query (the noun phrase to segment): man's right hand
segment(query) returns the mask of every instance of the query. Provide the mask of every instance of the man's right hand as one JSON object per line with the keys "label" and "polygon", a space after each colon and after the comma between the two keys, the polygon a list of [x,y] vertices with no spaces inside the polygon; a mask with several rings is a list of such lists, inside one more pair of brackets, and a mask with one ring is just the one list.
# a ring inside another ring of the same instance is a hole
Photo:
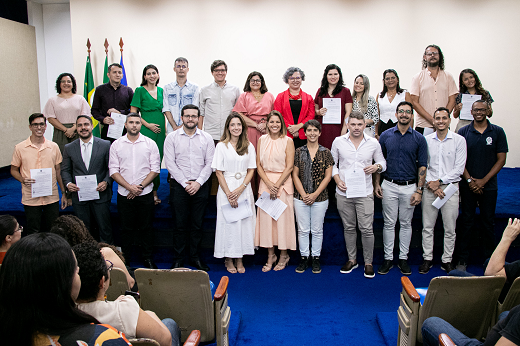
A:
{"label": "man's right hand", "polygon": [[77,188],[77,185],[73,183],[69,183],[68,185],[67,183],[67,190],[69,190],[71,192],[76,192],[80,190],[78,186]]}
{"label": "man's right hand", "polygon": [[347,189],[346,185],[342,180],[338,178],[336,181],[337,187],[338,187],[340,191],[345,192],[347,191]]}
{"label": "man's right hand", "polygon": [[30,185],[36,182],[35,179],[25,178],[23,184],[29,187],[32,186]]}

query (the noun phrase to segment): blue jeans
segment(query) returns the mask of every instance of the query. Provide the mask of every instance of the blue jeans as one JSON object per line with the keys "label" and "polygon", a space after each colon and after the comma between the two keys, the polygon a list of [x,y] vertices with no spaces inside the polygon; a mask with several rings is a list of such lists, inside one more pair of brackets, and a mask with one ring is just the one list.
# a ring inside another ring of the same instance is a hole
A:
{"label": "blue jeans", "polygon": [[308,257],[310,253],[309,246],[309,236],[311,233],[312,239],[312,256],[320,256],[322,247],[324,218],[328,207],[328,200],[320,202],[315,202],[310,206],[307,205],[302,201],[298,199],[294,199],[294,206],[298,228],[298,233],[299,247],[301,255],[302,256]]}
{"label": "blue jeans", "polygon": [[170,318],[167,318],[162,320],[163,324],[167,327],[171,334],[172,338],[172,346],[180,346],[181,344],[180,337],[181,339],[181,333],[179,328],[177,324],[174,320]]}
{"label": "blue jeans", "polygon": [[473,346],[482,345],[482,342],[475,339],[469,338],[455,328],[449,323],[440,318],[436,317],[430,317],[424,321],[422,326],[423,346],[438,346],[439,344],[438,338],[441,333],[447,334],[457,346]]}

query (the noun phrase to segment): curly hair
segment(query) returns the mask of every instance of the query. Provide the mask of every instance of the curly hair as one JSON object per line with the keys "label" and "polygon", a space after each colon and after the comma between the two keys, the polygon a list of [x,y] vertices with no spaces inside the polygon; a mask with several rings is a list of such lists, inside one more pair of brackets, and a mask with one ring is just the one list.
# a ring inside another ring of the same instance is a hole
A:
{"label": "curly hair", "polygon": [[301,77],[301,81],[305,81],[305,74],[300,68],[296,67],[289,67],[285,72],[283,76],[283,81],[286,83],[290,82],[289,81],[289,79],[294,73],[299,72]]}
{"label": "curly hair", "polygon": [[[444,70],[444,57],[441,49],[439,46],[432,44],[430,45],[429,45],[425,48],[425,52],[424,54],[426,54],[426,50],[429,48],[433,48],[437,50],[439,54],[439,62],[438,67],[439,65],[440,70]],[[428,66],[423,54],[422,65],[423,70],[424,69]]]}
{"label": "curly hair", "polygon": [[95,301],[100,290],[99,284],[102,277],[108,278],[108,272],[105,260],[96,243],[91,241],[87,241],[73,246],[72,249],[76,257],[77,262],[80,269],[79,273],[81,280],[81,288],[78,297],[79,300],[90,302]]}
{"label": "curly hair", "polygon": [[61,92],[61,80],[65,77],[69,76],[71,80],[73,85],[72,90],[71,90],[73,94],[76,94],[77,88],[77,84],[75,78],[72,74],[68,73],[61,73],[57,78],[55,87],[58,94],[62,93]]}

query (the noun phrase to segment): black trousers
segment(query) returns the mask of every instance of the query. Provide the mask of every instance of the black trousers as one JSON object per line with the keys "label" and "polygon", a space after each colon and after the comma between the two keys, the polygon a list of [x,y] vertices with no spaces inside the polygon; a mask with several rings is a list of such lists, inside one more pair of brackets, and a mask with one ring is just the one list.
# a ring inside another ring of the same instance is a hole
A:
{"label": "black trousers", "polygon": [[141,246],[141,254],[143,259],[151,259],[153,247],[153,232],[154,202],[153,193],[151,192],[145,195],[138,196],[133,199],[129,199],[125,196],[123,196],[118,193],[117,198],[117,203],[120,220],[121,242],[121,248],[127,264],[130,263],[132,246],[135,242]]}
{"label": "black trousers", "polygon": [[205,210],[208,201],[210,184],[209,181],[202,185],[195,195],[189,195],[181,185],[175,181],[172,181],[171,186],[173,215],[175,216],[175,227],[173,234],[174,260],[180,261],[184,260],[186,253],[186,248],[189,244],[189,255],[191,260],[198,260],[200,253],[200,246],[202,238],[202,227]]}
{"label": "black trousers", "polygon": [[[486,191],[481,195],[472,192],[467,182],[461,181],[459,185],[461,200],[461,212],[462,221],[456,235],[456,251],[460,262],[468,263],[470,251],[470,246],[474,238],[481,238],[483,245],[483,251],[484,258],[490,258],[495,248],[495,241],[494,222],[497,197],[497,190]],[[473,228],[475,212],[478,205],[480,212],[480,227]]]}
{"label": "black trousers", "polygon": [[93,201],[89,201],[84,203],[77,203],[72,205],[76,216],[82,220],[89,231],[92,233],[92,226],[97,225],[99,233],[100,242],[102,242],[113,245],[114,244],[112,232],[112,227],[110,213],[110,201],[102,203],[96,203]]}
{"label": "black trousers", "polygon": [[53,203],[41,206],[30,206],[24,205],[24,207],[27,223],[27,227],[24,229],[26,234],[27,235],[39,232],[47,232],[52,228],[52,224],[59,216],[59,202]]}

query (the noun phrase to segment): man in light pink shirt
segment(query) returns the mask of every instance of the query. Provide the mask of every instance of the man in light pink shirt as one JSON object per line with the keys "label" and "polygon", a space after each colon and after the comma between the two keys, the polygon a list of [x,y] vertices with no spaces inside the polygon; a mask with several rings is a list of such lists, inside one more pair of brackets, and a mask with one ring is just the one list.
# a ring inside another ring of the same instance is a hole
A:
{"label": "man in light pink shirt", "polygon": [[[440,47],[433,45],[429,45],[426,49],[423,58],[423,70],[414,76],[409,90],[413,106],[417,113],[415,129],[422,134],[426,135],[433,132],[433,115],[436,109],[440,107],[446,107],[451,113],[455,105],[456,96],[459,92],[455,81],[452,75],[448,72],[444,71],[444,58]],[[432,129],[425,133],[426,128]]]}
{"label": "man in light pink shirt", "polygon": [[147,268],[156,269],[157,267],[152,259],[154,200],[152,192],[153,180],[160,172],[160,160],[159,151],[156,143],[147,137],[140,134],[141,125],[141,116],[135,113],[129,113],[125,123],[127,134],[114,142],[110,148],[109,169],[110,176],[118,183],[117,203],[122,235],[121,240],[121,247],[127,264],[131,263],[131,247],[136,239],[141,246],[144,263]]}
{"label": "man in light pink shirt", "polygon": [[215,149],[213,139],[211,135],[197,128],[200,115],[199,108],[194,105],[185,105],[181,111],[182,127],[171,133],[167,137],[164,144],[164,158],[166,167],[174,180],[171,184],[172,205],[175,222],[174,237],[174,262],[171,268],[183,267],[186,247],[189,247],[190,264],[200,270],[209,271],[209,267],[200,259],[200,245],[202,237],[202,226],[205,209],[209,195],[210,184],[207,182],[212,172],[211,165]]}

